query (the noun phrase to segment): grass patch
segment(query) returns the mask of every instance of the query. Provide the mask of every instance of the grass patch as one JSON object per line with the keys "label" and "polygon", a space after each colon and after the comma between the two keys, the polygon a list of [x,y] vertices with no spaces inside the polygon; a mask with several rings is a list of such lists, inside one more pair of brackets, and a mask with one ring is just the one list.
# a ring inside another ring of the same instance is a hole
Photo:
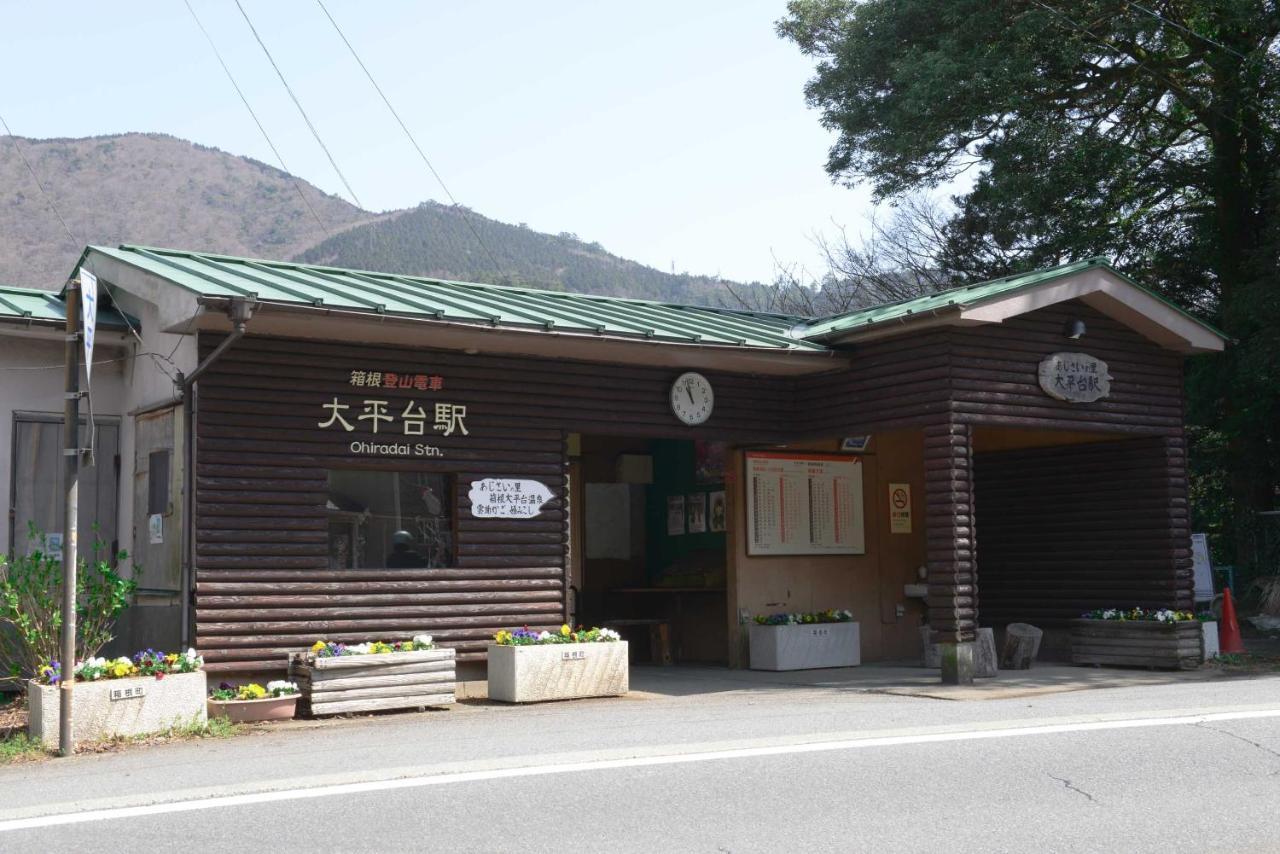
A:
{"label": "grass patch", "polygon": [[1214,661],[1224,672],[1233,673],[1257,673],[1280,672],[1280,655],[1253,653],[1238,653],[1220,654]]}
{"label": "grass patch", "polygon": [[43,758],[47,757],[49,753],[41,742],[31,738],[25,732],[16,732],[7,737],[0,740],[0,765]]}

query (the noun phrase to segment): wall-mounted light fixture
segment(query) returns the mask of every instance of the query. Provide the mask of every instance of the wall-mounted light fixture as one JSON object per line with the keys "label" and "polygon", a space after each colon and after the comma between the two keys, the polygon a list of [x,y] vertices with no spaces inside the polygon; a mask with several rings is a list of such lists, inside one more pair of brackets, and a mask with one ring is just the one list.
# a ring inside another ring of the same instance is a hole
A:
{"label": "wall-mounted light fixture", "polygon": [[1085,322],[1078,318],[1072,318],[1065,323],[1063,329],[1063,336],[1068,339],[1075,340],[1082,338],[1087,333],[1087,328]]}

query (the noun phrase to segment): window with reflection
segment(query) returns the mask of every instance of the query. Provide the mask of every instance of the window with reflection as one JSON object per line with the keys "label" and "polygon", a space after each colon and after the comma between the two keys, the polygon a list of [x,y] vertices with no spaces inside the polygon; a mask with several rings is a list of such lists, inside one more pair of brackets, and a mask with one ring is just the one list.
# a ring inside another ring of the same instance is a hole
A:
{"label": "window with reflection", "polygon": [[453,563],[454,549],[452,477],[447,475],[407,472],[341,469],[329,471],[327,508],[329,536],[329,567],[335,569],[414,569],[448,567]]}

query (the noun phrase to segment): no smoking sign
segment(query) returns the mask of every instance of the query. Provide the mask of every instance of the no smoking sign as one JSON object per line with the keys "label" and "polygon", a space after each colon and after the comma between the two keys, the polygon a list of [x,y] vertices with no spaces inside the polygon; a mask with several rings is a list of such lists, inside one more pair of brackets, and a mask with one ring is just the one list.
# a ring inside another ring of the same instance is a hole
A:
{"label": "no smoking sign", "polygon": [[912,517],[910,484],[904,483],[890,483],[889,488],[890,505],[889,510],[890,532],[894,534],[907,534],[912,533]]}

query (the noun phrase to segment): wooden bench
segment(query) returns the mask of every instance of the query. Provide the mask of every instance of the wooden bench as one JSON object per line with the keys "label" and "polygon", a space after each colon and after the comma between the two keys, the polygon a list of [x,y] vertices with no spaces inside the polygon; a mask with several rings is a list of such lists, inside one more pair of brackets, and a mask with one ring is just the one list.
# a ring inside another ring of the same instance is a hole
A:
{"label": "wooden bench", "polygon": [[661,618],[624,618],[604,621],[603,625],[613,629],[632,627],[647,626],[649,630],[651,659],[653,663],[668,666],[673,663],[669,621]]}

